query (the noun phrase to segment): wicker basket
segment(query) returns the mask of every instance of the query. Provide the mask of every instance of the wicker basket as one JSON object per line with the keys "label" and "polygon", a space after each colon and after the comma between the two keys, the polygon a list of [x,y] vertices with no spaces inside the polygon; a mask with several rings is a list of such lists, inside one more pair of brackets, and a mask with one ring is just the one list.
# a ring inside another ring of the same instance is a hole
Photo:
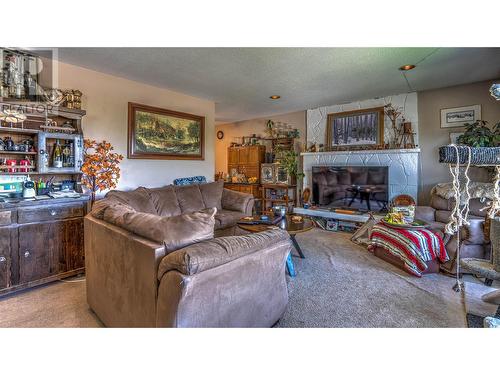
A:
{"label": "wicker basket", "polygon": [[[471,165],[477,166],[486,165],[500,165],[500,147],[471,147]],[[439,163],[448,163],[457,164],[457,153],[455,147],[448,145],[439,147]],[[467,164],[468,160],[468,146],[457,146],[459,157],[459,164]]]}

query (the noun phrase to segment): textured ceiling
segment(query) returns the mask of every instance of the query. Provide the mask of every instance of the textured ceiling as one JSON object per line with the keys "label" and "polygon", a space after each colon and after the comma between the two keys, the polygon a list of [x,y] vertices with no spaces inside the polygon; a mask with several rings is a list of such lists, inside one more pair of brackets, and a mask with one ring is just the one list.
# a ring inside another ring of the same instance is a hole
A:
{"label": "textured ceiling", "polygon": [[[216,121],[220,123],[254,118],[387,95],[438,88],[496,78],[500,78],[500,48],[242,48],[59,48],[59,57],[61,61],[106,73],[165,88],[216,102]],[[406,73],[407,81],[397,67],[405,64],[417,64],[415,69]],[[281,95],[281,99],[273,101],[268,98],[273,94]]]}

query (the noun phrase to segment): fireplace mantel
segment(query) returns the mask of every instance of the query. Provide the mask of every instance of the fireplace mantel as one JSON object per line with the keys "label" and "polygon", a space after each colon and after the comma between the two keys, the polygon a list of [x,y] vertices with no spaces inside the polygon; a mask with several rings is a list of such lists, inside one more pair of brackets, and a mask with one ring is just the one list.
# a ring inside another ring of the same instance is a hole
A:
{"label": "fireplace mantel", "polygon": [[414,148],[410,149],[393,149],[371,150],[351,150],[339,151],[317,152],[303,152],[299,155],[304,156],[318,156],[334,154],[333,155],[349,154],[347,155],[354,154],[390,154],[413,153],[420,153],[420,148]]}
{"label": "fireplace mantel", "polygon": [[301,153],[303,160],[303,169],[305,176],[303,182],[303,187],[312,187],[312,166],[385,166],[389,167],[389,200],[400,194],[406,194],[410,195],[417,201],[419,181],[419,159],[420,149],[416,148],[414,149],[395,149],[373,150],[340,151],[320,152],[316,152],[312,153],[308,152]]}

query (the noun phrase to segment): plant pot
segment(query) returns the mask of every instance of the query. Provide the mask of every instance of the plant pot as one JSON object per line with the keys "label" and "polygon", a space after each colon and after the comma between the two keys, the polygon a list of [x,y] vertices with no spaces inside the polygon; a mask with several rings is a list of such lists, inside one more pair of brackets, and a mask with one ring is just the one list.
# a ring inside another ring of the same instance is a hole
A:
{"label": "plant pot", "polygon": [[[492,166],[493,165],[500,165],[500,147],[470,147],[471,165],[477,166],[486,165]],[[439,163],[446,163],[457,164],[457,159],[459,164],[467,164],[469,156],[468,146],[457,146],[458,152],[458,158],[457,157],[457,150],[452,146],[448,145],[439,147]]]}

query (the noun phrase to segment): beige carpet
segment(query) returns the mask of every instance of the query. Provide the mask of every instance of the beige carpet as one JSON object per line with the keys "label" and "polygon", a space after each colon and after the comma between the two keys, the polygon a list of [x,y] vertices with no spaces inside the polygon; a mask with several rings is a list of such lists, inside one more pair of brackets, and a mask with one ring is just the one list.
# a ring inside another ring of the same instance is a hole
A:
{"label": "beige carpet", "polygon": [[343,233],[334,234],[316,229],[304,235],[296,236],[302,246],[306,259],[294,258],[298,275],[288,283],[290,300],[285,316],[279,322],[278,327],[466,327],[465,312],[462,294],[452,291],[455,279],[439,274],[426,275],[421,278],[414,277],[377,258],[363,248],[352,243],[349,234]]}
{"label": "beige carpet", "polygon": [[86,302],[84,279],[73,278],[69,281],[65,282],[60,281],[9,296],[0,299],[0,327],[101,327],[102,324],[95,314],[90,310]]}
{"label": "beige carpet", "polygon": [[[465,311],[461,294],[452,291],[453,279],[443,275],[427,275],[420,279],[409,275],[373,256],[363,248],[349,242],[350,235],[341,233],[331,233],[315,229],[297,236],[307,259],[293,258],[299,275],[289,281],[290,302],[284,317],[279,323],[278,327],[465,327]],[[102,325],[98,318],[91,312],[86,303],[84,282],[56,282],[49,285],[37,288],[8,297],[0,298],[0,327],[98,327]]]}

